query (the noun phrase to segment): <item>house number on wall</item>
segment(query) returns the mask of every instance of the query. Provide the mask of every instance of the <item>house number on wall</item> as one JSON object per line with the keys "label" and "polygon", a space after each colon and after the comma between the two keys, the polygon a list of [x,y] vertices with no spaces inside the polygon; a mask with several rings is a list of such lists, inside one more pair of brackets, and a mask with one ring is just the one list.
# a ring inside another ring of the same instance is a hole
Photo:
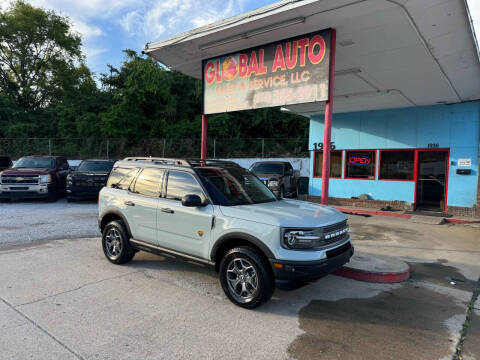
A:
{"label": "house number on wall", "polygon": [[[317,143],[313,143],[314,149],[315,150],[323,150],[324,146],[323,147],[323,142],[319,142]],[[331,150],[335,150],[335,147],[334,142],[331,142],[330,145]]]}
{"label": "house number on wall", "polygon": [[428,148],[439,148],[439,143],[429,143],[428,146]]}

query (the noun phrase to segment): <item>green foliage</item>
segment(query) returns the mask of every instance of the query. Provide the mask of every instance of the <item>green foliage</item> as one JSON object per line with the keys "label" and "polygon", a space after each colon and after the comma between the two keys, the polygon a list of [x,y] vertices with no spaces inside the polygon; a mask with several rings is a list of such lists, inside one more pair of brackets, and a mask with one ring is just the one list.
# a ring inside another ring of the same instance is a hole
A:
{"label": "green foliage", "polygon": [[[186,139],[199,139],[201,130],[202,94],[201,81],[186,76],[177,72],[168,70],[149,58],[142,57],[132,50],[125,50],[125,60],[119,68],[109,67],[109,74],[101,74],[99,89],[86,65],[81,50],[81,38],[71,32],[69,20],[52,12],[33,7],[25,2],[18,0],[8,9],[0,14],[0,137],[109,138],[121,138],[133,143],[149,138]],[[280,113],[278,107],[240,112],[219,114],[208,117],[209,138],[237,139],[244,138],[305,138],[308,133],[308,120],[302,117]]]}
{"label": "green foliage", "polygon": [[89,75],[89,71],[83,64],[78,67],[76,63],[83,61],[81,50],[81,39],[79,35],[71,33],[68,19],[58,16],[54,12],[36,8],[22,1],[18,0],[12,4],[10,8],[0,14],[0,90],[3,95],[11,99],[18,106],[26,110],[34,110],[47,107],[53,102],[70,93],[74,92],[77,87]]}

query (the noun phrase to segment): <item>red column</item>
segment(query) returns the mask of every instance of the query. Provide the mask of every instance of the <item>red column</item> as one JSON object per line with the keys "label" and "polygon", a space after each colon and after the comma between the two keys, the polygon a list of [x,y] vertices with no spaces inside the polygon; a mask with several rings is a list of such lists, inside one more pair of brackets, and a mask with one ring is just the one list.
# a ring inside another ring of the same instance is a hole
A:
{"label": "red column", "polygon": [[334,79],[335,63],[336,37],[336,30],[332,28],[331,33],[330,58],[329,79],[329,90],[328,99],[325,106],[324,138],[323,147],[322,181],[321,200],[321,204],[327,205],[328,203],[329,180],[331,140],[331,128],[333,104]]}
{"label": "red column", "polygon": [[206,115],[202,115],[202,123],[201,142],[201,160],[205,160],[207,155],[207,117]]}

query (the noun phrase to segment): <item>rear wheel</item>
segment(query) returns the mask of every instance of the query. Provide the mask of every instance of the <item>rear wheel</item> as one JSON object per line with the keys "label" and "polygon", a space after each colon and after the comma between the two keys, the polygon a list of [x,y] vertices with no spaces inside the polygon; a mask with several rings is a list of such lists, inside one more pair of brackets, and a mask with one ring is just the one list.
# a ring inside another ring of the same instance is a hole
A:
{"label": "rear wheel", "polygon": [[271,297],[275,288],[274,283],[274,279],[266,259],[255,249],[250,247],[239,247],[229,250],[223,257],[220,264],[220,281],[223,289],[228,298],[236,305],[246,308],[251,309],[255,308],[268,301]]}
{"label": "rear wheel", "polygon": [[128,235],[123,224],[120,220],[115,220],[107,224],[104,229],[102,235],[102,245],[104,253],[108,260],[116,264],[124,264],[129,262],[134,257],[135,253],[130,244]]}

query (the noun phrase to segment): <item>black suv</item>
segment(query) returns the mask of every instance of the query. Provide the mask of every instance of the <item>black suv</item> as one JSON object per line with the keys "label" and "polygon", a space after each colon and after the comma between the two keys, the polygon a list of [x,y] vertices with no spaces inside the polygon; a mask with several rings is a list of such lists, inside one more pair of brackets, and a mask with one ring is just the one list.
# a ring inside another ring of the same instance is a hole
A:
{"label": "black suv", "polygon": [[70,173],[67,178],[67,201],[73,201],[85,198],[96,198],[101,188],[105,186],[106,182],[115,162],[111,160],[101,160],[94,159],[90,160],[86,160],[82,161],[75,171]]}
{"label": "black suv", "polygon": [[280,161],[261,161],[253,163],[249,170],[252,172],[280,198],[287,196],[293,197],[297,197],[297,191],[299,172],[294,170],[290,162]]}

